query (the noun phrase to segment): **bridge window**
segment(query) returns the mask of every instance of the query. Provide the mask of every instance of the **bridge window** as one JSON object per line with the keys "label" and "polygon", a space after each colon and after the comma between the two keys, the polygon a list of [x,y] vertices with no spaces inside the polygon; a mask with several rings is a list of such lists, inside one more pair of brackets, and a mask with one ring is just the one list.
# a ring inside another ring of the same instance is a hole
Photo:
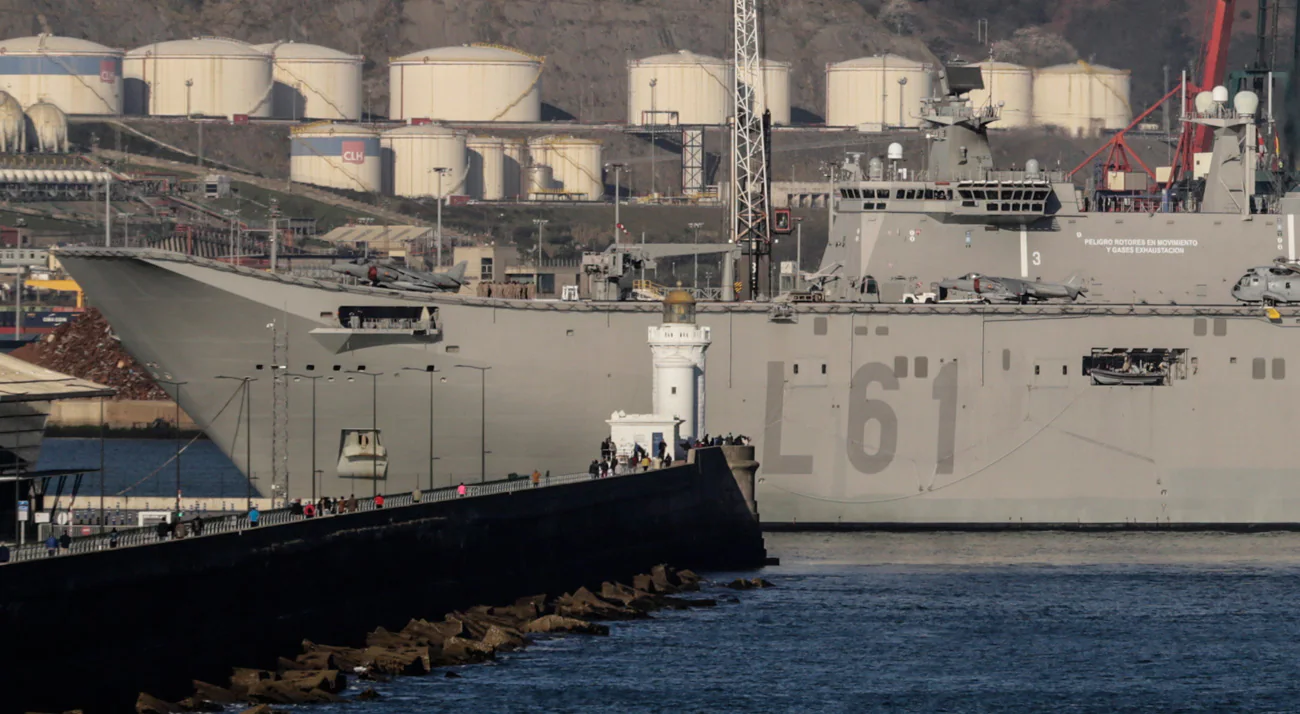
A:
{"label": "bridge window", "polygon": [[903,189],[897,189],[894,197],[897,199],[904,199],[905,193]]}
{"label": "bridge window", "polygon": [[1252,361],[1252,379],[1261,380],[1265,378],[1266,367],[1264,358],[1254,358]]}
{"label": "bridge window", "polygon": [[906,378],[908,375],[908,359],[904,356],[897,356],[894,361],[894,368],[895,376],[899,378]]}
{"label": "bridge window", "polygon": [[914,373],[915,377],[923,379],[928,377],[928,358],[923,356],[917,356],[914,361]]}
{"label": "bridge window", "polygon": [[1002,349],[1002,367],[1004,371],[1009,371],[1011,364],[1011,353],[1009,349]]}
{"label": "bridge window", "polygon": [[1274,358],[1272,361],[1272,378],[1275,380],[1281,380],[1285,379],[1285,360],[1281,358]]}

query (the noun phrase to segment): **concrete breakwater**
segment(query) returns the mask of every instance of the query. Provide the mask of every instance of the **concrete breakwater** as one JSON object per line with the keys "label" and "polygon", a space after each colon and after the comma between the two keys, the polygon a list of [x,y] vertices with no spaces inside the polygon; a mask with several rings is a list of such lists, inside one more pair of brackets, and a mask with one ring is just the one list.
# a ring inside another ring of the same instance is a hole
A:
{"label": "concrete breakwater", "polygon": [[[683,593],[700,591],[701,578],[691,571],[661,565],[632,578],[633,586],[605,581],[596,593],[583,587],[555,598],[539,595],[518,598],[511,606],[479,606],[446,614],[442,620],[411,619],[400,631],[390,631],[381,627],[367,634],[361,647],[335,646],[304,640],[300,655],[279,658],[273,670],[234,668],[227,682],[220,685],[196,681],[194,694],[178,702],[167,702],[144,692],[137,701],[136,714],[172,714],[176,712],[209,711],[235,703],[285,705],[337,702],[353,677],[364,682],[387,682],[391,677],[430,675],[436,668],[480,663],[495,659],[497,654],[525,648],[535,637],[561,635],[609,635],[609,627],[592,620],[632,620],[649,618],[655,610],[715,606],[714,599],[679,597]],[[368,686],[356,699],[380,698]],[[448,670],[446,677],[460,676]]]}
{"label": "concrete breakwater", "polygon": [[[80,708],[91,714],[130,710],[142,690],[169,701],[190,695],[194,680],[223,682],[233,662],[274,670],[278,656],[298,650],[302,642],[358,642],[376,625],[397,632],[410,620],[464,609],[483,602],[509,602],[521,596],[629,579],[665,561],[696,570],[758,568],[766,558],[753,504],[745,498],[755,475],[741,446],[730,462],[719,448],[695,450],[688,464],[643,474],[362,512],[145,545],[0,566],[0,640],[33,645],[0,648],[0,671],[5,693],[0,712],[53,711]],[[37,647],[37,643],[66,642],[68,647]]]}

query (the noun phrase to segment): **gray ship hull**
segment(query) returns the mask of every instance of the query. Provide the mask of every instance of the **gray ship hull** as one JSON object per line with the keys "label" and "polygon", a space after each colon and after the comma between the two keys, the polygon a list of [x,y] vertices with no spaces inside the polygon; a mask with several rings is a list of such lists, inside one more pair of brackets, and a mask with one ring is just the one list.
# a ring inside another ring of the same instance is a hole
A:
{"label": "gray ship hull", "polygon": [[[772,320],[767,304],[701,304],[698,318],[714,335],[707,357],[707,431],[749,434],[758,445],[760,512],[769,525],[1154,526],[1300,524],[1300,488],[1288,442],[1297,409],[1285,367],[1300,341],[1295,310],[1271,323],[1257,308],[1201,306],[949,306],[828,303],[797,306],[794,320]],[[370,493],[369,479],[339,478],[336,472],[341,431],[378,424],[390,465],[378,490],[393,492],[480,478],[480,415],[485,414],[488,477],[514,472],[584,470],[597,453],[611,411],[648,411],[652,376],[645,328],[659,322],[659,304],[523,302],[448,296],[417,296],[278,277],[175,254],[105,249],[61,250],[62,262],[111,322],[126,347],[162,379],[182,382],[180,404],[264,493],[287,479],[290,497],[310,496],[313,426],[316,437],[317,494]],[[1160,348],[1181,351],[1179,374],[1159,386],[1099,386],[1085,372],[1085,358],[1098,348]],[[440,331],[434,338],[339,332],[332,318],[343,305],[436,306]],[[314,419],[310,381],[286,377],[278,439],[286,458],[272,468],[275,360],[283,358],[287,373],[318,375]],[[216,377],[250,377],[252,463],[246,463],[239,382]],[[434,411],[432,476],[428,459],[430,392]]]}

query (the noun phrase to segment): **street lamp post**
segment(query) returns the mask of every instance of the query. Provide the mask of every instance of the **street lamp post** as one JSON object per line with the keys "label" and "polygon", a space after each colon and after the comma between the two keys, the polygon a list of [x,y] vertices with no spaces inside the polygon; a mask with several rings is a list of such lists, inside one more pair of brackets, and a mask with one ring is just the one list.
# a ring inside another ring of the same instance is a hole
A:
{"label": "street lamp post", "polygon": [[411,367],[403,367],[403,371],[427,372],[429,376],[429,415],[428,419],[429,431],[428,459],[429,477],[429,488],[431,492],[434,487],[434,448],[433,444],[434,434],[434,376],[438,371],[435,365],[430,365],[423,369]]}
{"label": "street lamp post", "polygon": [[309,375],[293,373],[286,373],[286,376],[293,377],[296,381],[302,379],[311,380],[312,390],[312,399],[311,418],[312,422],[311,433],[311,502],[315,503],[317,499],[317,488],[316,483],[317,471],[317,381],[323,377],[316,375]]}
{"label": "street lamp post", "polygon": [[155,379],[160,384],[166,384],[174,387],[175,416],[174,428],[175,444],[175,484],[176,492],[174,513],[179,514],[181,510],[181,469],[180,406],[179,401],[180,387],[188,382]]}
{"label": "street lamp post", "polygon": [[614,224],[615,222],[613,237],[615,246],[619,241],[620,227],[621,223],[620,218],[620,200],[621,172],[628,166],[624,163],[608,163],[605,168],[612,169],[615,173],[614,196]]}
{"label": "street lamp post", "polygon": [[904,126],[904,88],[908,81],[906,77],[899,77],[897,81],[899,85],[899,127]]}
{"label": "street lamp post", "polygon": [[246,474],[246,494],[247,502],[246,507],[248,511],[252,511],[252,486],[253,472],[251,466],[251,402],[250,383],[258,380],[255,378],[218,375],[217,379],[235,380],[242,382],[242,386],[245,414],[244,418],[245,426],[246,458],[245,462]]}
{"label": "street lamp post", "polygon": [[796,226],[796,264],[794,280],[794,289],[799,292],[802,288],[802,274],[801,251],[802,225],[803,217],[795,217],[794,219]]}
{"label": "street lamp post", "polygon": [[657,137],[657,121],[656,94],[657,78],[652,78],[649,82],[651,94],[651,163],[650,192],[652,200],[655,200],[656,147]]}
{"label": "street lamp post", "polygon": [[699,275],[698,254],[698,244],[699,230],[704,224],[700,222],[693,222],[688,224],[689,228],[693,229],[694,233],[694,259],[693,286],[697,291],[698,296],[699,283],[698,279]]}
{"label": "street lamp post", "polygon": [[378,495],[377,490],[378,474],[377,476],[378,450],[379,444],[377,422],[377,377],[384,374],[364,371],[350,370],[346,373],[368,376],[372,377],[372,420],[371,447],[374,452],[372,456],[372,498]]}
{"label": "street lamp post", "polygon": [[[442,183],[444,175],[450,173],[451,169],[446,167],[435,167],[428,170],[433,173],[436,173],[438,190],[437,200],[436,263],[433,270],[441,270],[442,262],[442,223],[443,185]],[[425,258],[427,261],[427,247],[426,245]]]}
{"label": "street lamp post", "polygon": [[103,175],[105,195],[105,247],[111,247],[111,196],[112,174],[105,171]]}
{"label": "street lamp post", "polygon": [[456,364],[456,368],[463,368],[479,370],[481,378],[481,446],[480,450],[481,462],[481,482],[486,482],[486,454],[488,453],[486,449],[486,423],[485,416],[486,398],[485,381],[486,373],[491,367],[486,367],[460,364]]}
{"label": "street lamp post", "polygon": [[540,270],[543,253],[544,239],[544,227],[550,221],[547,219],[542,219],[533,219],[533,223],[538,227],[538,238],[534,277],[535,296],[539,298],[541,294],[540,277]]}

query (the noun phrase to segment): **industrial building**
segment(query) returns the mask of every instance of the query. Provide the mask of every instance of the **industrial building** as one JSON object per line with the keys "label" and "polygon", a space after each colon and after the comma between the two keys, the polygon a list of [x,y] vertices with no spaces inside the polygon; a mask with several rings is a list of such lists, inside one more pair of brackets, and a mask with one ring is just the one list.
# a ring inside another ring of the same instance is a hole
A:
{"label": "industrial building", "polygon": [[426,123],[401,127],[383,132],[381,138],[383,161],[384,192],[390,195],[409,197],[440,197],[465,194],[470,165],[466,147],[466,133],[437,124]]}
{"label": "industrial building", "polygon": [[367,127],[345,124],[318,123],[294,129],[291,134],[290,177],[295,182],[368,193],[378,192],[382,185],[382,164],[379,132]]}
{"label": "industrial building", "polygon": [[1033,86],[1033,116],[1036,124],[1059,127],[1076,137],[1097,136],[1102,130],[1120,130],[1127,126],[1133,115],[1130,101],[1131,81],[1129,71],[1111,68],[1080,62],[1035,70]]}
{"label": "industrial building", "polygon": [[389,118],[404,121],[415,119],[478,122],[536,122],[541,120],[540,83],[545,59],[512,48],[490,45],[475,44],[424,50],[390,60]]}
{"label": "industrial building", "polygon": [[922,99],[932,97],[934,66],[896,55],[886,54],[829,64],[826,69],[826,124],[833,126],[864,126],[872,130],[881,130],[887,127],[917,128],[923,125],[920,111]]}
{"label": "industrial building", "polygon": [[564,136],[547,136],[534,139],[529,142],[529,151],[531,158],[528,193],[530,198],[537,200],[554,199],[584,201],[595,201],[604,199],[602,144],[595,140]]}
{"label": "industrial building", "polygon": [[42,34],[37,36],[14,38],[0,42],[0,89],[11,95],[24,108],[42,101],[52,103],[68,115],[120,115],[123,107],[123,51],[85,40]]}
{"label": "industrial building", "polygon": [[363,106],[362,73],[365,57],[358,55],[352,55],[330,48],[312,44],[289,42],[274,42],[253,47],[271,56],[273,67],[272,117],[296,120],[300,119],[357,121],[361,119]]}
{"label": "industrial building", "polygon": [[127,52],[123,64],[125,80],[125,105],[127,113],[157,116],[243,116],[265,118],[272,116],[273,69],[271,56],[249,44],[226,38],[200,37],[192,39],[154,43]]}
{"label": "industrial building", "polygon": [[732,113],[733,69],[730,61],[682,50],[678,52],[628,62],[628,123],[634,125],[724,125]]}
{"label": "industrial building", "polygon": [[974,64],[982,71],[984,89],[970,91],[969,96],[973,106],[978,108],[987,106],[1000,107],[1000,119],[995,126],[1004,129],[1029,127],[1033,122],[1033,91],[1034,77],[1032,69],[1015,64],[990,60]]}

